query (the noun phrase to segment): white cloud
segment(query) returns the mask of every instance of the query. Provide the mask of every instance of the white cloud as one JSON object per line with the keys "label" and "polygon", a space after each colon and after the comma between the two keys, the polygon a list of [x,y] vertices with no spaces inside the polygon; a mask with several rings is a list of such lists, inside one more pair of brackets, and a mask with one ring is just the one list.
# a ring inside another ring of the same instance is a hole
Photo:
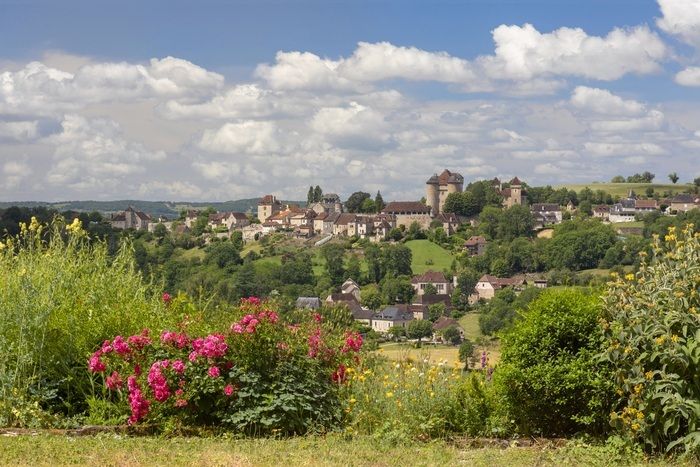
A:
{"label": "white cloud", "polygon": [[88,120],[78,115],[67,115],[61,124],[63,131],[45,139],[55,146],[54,163],[47,173],[47,183],[57,186],[66,185],[79,191],[98,189],[105,186],[115,187],[122,181],[128,181],[130,176],[145,171],[145,163],[162,161],[167,157],[163,151],[150,151],[141,144],[128,141],[123,137],[120,127],[114,121],[103,119]]}
{"label": "white cloud", "polygon": [[257,67],[256,75],[266,81],[273,89],[284,90],[314,89],[336,91],[356,91],[362,88],[355,82],[341,76],[337,72],[339,62],[327,59],[323,59],[316,55],[308,52],[280,52],[276,53],[276,61],[274,65],[262,64]]}
{"label": "white cloud", "polygon": [[609,115],[632,116],[637,116],[641,114],[645,111],[645,106],[637,101],[631,100],[625,100],[618,96],[613,94],[608,90],[583,86],[578,86],[573,91],[570,102],[575,108],[599,114]]}
{"label": "white cloud", "polygon": [[282,149],[282,134],[273,122],[261,121],[246,121],[238,123],[227,123],[215,130],[205,130],[198,144],[199,148],[210,152],[241,155],[249,154],[270,155]]}
{"label": "white cloud", "polygon": [[685,86],[700,86],[700,67],[691,66],[686,68],[675,75],[675,81],[679,84]]}
{"label": "white cloud", "polygon": [[700,2],[693,0],[658,0],[659,5],[663,16],[657,20],[657,26],[664,31],[670,34],[677,36],[683,41],[696,47],[700,47]]}
{"label": "white cloud", "polygon": [[155,97],[172,97],[187,99],[209,95],[223,85],[223,76],[210,72],[187,61],[170,57],[159,59],[152,59],[149,65],[132,64],[124,62],[116,63],[91,63],[80,67],[74,74],[47,66],[40,62],[32,62],[16,72],[6,71],[0,74],[0,113],[50,115],[60,112],[71,111],[93,103],[139,99]]}
{"label": "white cloud", "polygon": [[201,197],[203,193],[201,188],[189,182],[177,181],[149,181],[140,184],[137,191],[139,195],[150,199],[171,200],[186,200],[197,199]]}
{"label": "white cloud", "polygon": [[525,80],[541,76],[574,76],[600,80],[616,80],[629,73],[644,74],[660,71],[659,61],[663,60],[667,54],[666,47],[659,37],[646,26],[640,26],[630,29],[614,29],[604,37],[590,36],[580,28],[561,28],[549,33],[540,33],[530,23],[523,26],[512,26],[502,25],[493,30],[493,37],[496,44],[495,56],[480,58],[481,63],[488,71],[490,76],[508,78],[516,80]]}
{"label": "white cloud", "polygon": [[7,161],[2,166],[2,177],[0,180],[0,187],[7,190],[17,189],[23,181],[29,178],[33,172],[30,166],[26,162],[19,160],[15,161]]}

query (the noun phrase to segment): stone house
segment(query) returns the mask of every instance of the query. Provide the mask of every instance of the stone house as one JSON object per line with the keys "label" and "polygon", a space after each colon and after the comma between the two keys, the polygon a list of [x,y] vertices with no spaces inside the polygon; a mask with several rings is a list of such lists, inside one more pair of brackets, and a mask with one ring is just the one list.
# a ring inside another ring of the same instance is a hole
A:
{"label": "stone house", "polygon": [[484,253],[488,242],[483,236],[472,236],[464,243],[464,249],[468,252],[470,256],[476,256],[480,255]]}
{"label": "stone house", "polygon": [[353,295],[358,302],[360,301],[361,290],[359,286],[353,279],[349,278],[341,285],[341,294],[349,294]]}
{"label": "stone house", "polygon": [[111,226],[116,229],[124,230],[124,229],[147,230],[152,220],[151,216],[141,211],[136,210],[134,207],[130,206],[127,209],[112,216],[110,220]]}
{"label": "stone house", "polygon": [[295,308],[300,309],[304,309],[317,310],[321,307],[321,303],[319,297],[298,297],[295,303]]}
{"label": "stone house", "polygon": [[422,295],[425,293],[425,289],[428,284],[432,284],[437,289],[437,294],[444,295],[450,295],[452,290],[452,283],[445,276],[442,272],[430,271],[426,271],[425,273],[415,276],[411,279],[411,283],[417,295]]}
{"label": "stone house", "polygon": [[407,305],[391,305],[372,315],[371,325],[373,330],[382,333],[387,333],[393,326],[407,328],[409,323],[414,319]]}
{"label": "stone house", "polygon": [[220,227],[225,227],[229,232],[235,228],[241,228],[250,224],[249,220],[246,214],[239,212],[221,212],[209,215],[208,224],[212,229],[216,229]]}
{"label": "stone house", "polygon": [[338,215],[333,226],[333,235],[348,235],[349,225],[355,221],[355,214],[349,213],[342,213]]}
{"label": "stone house", "polygon": [[431,223],[435,221],[439,221],[442,225],[442,227],[448,237],[456,233],[456,232],[459,227],[460,223],[459,218],[453,213],[440,213],[435,217]]}
{"label": "stone house", "polygon": [[416,295],[413,300],[409,308],[415,319],[419,320],[428,319],[429,315],[429,306],[441,303],[445,306],[445,310],[449,314],[453,308],[450,296],[445,294],[423,294],[421,295]]}
{"label": "stone house", "polygon": [[598,218],[604,221],[608,221],[610,212],[610,207],[606,205],[600,205],[593,207],[592,212],[593,210],[593,216],[594,218]]}
{"label": "stone house", "polygon": [[395,201],[387,204],[382,211],[383,214],[389,215],[395,218],[396,226],[403,226],[408,229],[413,222],[417,222],[422,229],[429,229],[431,221],[431,208],[419,202],[405,201]]}
{"label": "stone house", "polygon": [[191,229],[196,221],[200,213],[199,211],[195,210],[188,210],[185,215],[184,225]]}
{"label": "stone house", "polygon": [[563,214],[559,205],[555,203],[536,203],[530,206],[530,211],[533,217],[534,225],[535,228],[543,228],[547,226],[561,223],[563,219]]}
{"label": "stone house", "polygon": [[517,290],[521,290],[525,285],[525,278],[522,276],[517,276],[510,278],[498,278],[498,277],[486,274],[480,278],[475,287],[475,301],[479,299],[489,300],[494,297],[496,291],[506,287],[512,287]]}
{"label": "stone house", "polygon": [[526,204],[525,190],[523,190],[522,183],[516,175],[509,183],[509,187],[503,189],[502,184],[498,178],[494,178],[492,185],[503,198],[503,205],[505,208],[509,208],[513,206]]}
{"label": "stone house", "polygon": [[307,210],[303,210],[294,213],[290,215],[289,220],[289,225],[293,227],[307,226],[311,226],[313,231],[314,219],[317,215],[315,211],[309,209]]}
{"label": "stone house", "polygon": [[695,209],[700,208],[700,196],[691,194],[678,194],[672,198],[670,203],[669,210],[671,212],[686,212]]}
{"label": "stone house", "polygon": [[635,220],[636,210],[636,199],[632,198],[626,198],[611,206],[608,217],[609,221],[614,223],[623,222],[631,222]]}
{"label": "stone house", "polygon": [[258,218],[262,223],[271,216],[272,216],[283,210],[282,203],[273,195],[266,195],[262,197],[258,204],[257,213]]}

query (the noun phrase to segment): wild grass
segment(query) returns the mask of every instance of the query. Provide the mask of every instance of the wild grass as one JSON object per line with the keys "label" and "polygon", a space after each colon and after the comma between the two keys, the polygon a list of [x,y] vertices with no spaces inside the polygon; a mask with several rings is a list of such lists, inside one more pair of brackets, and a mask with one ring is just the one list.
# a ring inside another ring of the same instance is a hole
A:
{"label": "wild grass", "polygon": [[680,183],[676,184],[646,183],[591,183],[587,184],[567,184],[554,187],[559,188],[566,187],[567,189],[576,191],[577,193],[587,187],[593,191],[602,190],[614,196],[626,197],[631,189],[638,195],[644,196],[646,191],[649,187],[653,188],[655,193],[661,194],[666,191],[672,192],[673,194],[683,192],[693,187],[693,184],[684,184]]}

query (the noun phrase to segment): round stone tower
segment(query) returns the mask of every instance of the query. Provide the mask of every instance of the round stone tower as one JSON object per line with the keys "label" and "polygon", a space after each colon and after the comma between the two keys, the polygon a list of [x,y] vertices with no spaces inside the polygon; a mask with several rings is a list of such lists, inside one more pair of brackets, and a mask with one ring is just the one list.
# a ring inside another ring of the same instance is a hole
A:
{"label": "round stone tower", "polygon": [[426,205],[431,208],[431,215],[436,216],[439,212],[440,201],[439,190],[440,190],[439,181],[437,174],[435,174],[429,178],[426,183]]}

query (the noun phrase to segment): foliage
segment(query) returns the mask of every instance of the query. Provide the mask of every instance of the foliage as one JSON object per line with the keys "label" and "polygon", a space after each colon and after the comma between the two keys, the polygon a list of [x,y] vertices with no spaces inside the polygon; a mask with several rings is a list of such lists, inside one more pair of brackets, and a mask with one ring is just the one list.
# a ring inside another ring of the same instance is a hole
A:
{"label": "foliage", "polygon": [[365,200],[370,199],[370,194],[365,192],[358,191],[351,194],[349,198],[345,203],[345,207],[348,212],[353,213],[357,213],[362,212],[362,206]]}
{"label": "foliage", "polygon": [[412,439],[424,439],[458,433],[477,435],[484,433],[491,406],[489,387],[485,385],[483,375],[477,373],[464,377],[458,369],[449,369],[443,364],[431,365],[424,362],[414,363],[410,361],[390,363],[380,361],[374,364],[368,362],[363,366],[352,368],[348,386],[344,388],[347,392],[346,418],[348,427],[346,431],[354,433],[367,434],[402,442]]}
{"label": "foliage", "polygon": [[459,361],[465,364],[465,369],[468,369],[471,362],[473,365],[474,354],[476,349],[474,345],[470,340],[465,338],[461,344],[459,348]]}
{"label": "foliage", "polygon": [[346,366],[360,362],[356,355],[362,344],[362,338],[357,333],[344,333],[331,323],[327,324],[318,314],[294,325],[284,322],[259,299],[251,298],[242,302],[229,329],[199,337],[188,329],[191,323],[185,320],[176,330],[163,330],[159,337],[151,337],[148,330],[127,338],[119,336],[106,342],[90,357],[88,368],[94,374],[104,375],[105,398],[130,406],[129,424],[148,422],[174,423],[184,426],[223,426],[248,434],[298,434],[329,429],[338,423],[340,416],[339,387],[347,380]]}
{"label": "foliage", "polygon": [[521,320],[516,321],[511,331],[503,337],[501,362],[494,375],[497,390],[509,418],[513,420],[520,434],[557,435],[568,435],[582,431],[597,434],[605,433],[611,398],[611,372],[596,356],[602,339],[602,332],[598,326],[598,320],[601,314],[599,302],[595,296],[572,290],[547,290],[538,299],[531,303]]}
{"label": "foliage", "polygon": [[446,343],[454,345],[460,344],[461,340],[461,335],[459,329],[453,325],[445,329],[442,333],[442,337]]}
{"label": "foliage", "polygon": [[321,252],[326,264],[326,271],[330,279],[332,285],[337,286],[341,285],[346,280],[344,264],[343,265],[344,250],[343,246],[335,243],[327,243],[321,248]]}
{"label": "foliage", "polygon": [[596,268],[607,252],[616,242],[616,235],[613,228],[596,220],[580,219],[565,222],[556,226],[553,237],[545,246],[547,266],[551,269],[562,269],[579,270]]}
{"label": "foliage", "polygon": [[426,338],[432,336],[433,331],[431,322],[427,320],[414,320],[409,323],[407,331],[407,337],[414,339],[418,339],[419,345],[423,338]]}
{"label": "foliage", "polygon": [[689,225],[681,231],[672,226],[663,238],[654,238],[651,258],[642,260],[638,273],[615,277],[604,297],[605,315],[601,325],[605,331],[605,348],[602,357],[613,365],[619,401],[612,415],[612,424],[624,434],[654,450],[683,449],[700,453],[700,329],[698,288],[700,284],[700,235]]}
{"label": "foliage", "polygon": [[524,310],[528,304],[537,298],[543,290],[535,287],[528,287],[517,296],[511,288],[500,289],[495,295],[487,304],[483,306],[479,318],[479,326],[482,333],[486,335],[493,335],[503,330],[510,328],[518,315],[518,312]]}
{"label": "foliage", "polygon": [[65,227],[60,218],[48,227],[49,240],[44,240],[47,227],[33,219],[29,225],[22,224],[20,235],[0,244],[0,367],[0,426],[42,425],[49,422],[45,415],[57,413],[73,415],[85,409],[87,400],[93,393],[91,379],[85,370],[84,363],[95,344],[118,330],[134,333],[143,326],[154,326],[171,322],[178,317],[168,310],[136,271],[129,243],[123,243],[115,256],[110,258],[105,243],[95,242],[90,244],[79,220]]}

